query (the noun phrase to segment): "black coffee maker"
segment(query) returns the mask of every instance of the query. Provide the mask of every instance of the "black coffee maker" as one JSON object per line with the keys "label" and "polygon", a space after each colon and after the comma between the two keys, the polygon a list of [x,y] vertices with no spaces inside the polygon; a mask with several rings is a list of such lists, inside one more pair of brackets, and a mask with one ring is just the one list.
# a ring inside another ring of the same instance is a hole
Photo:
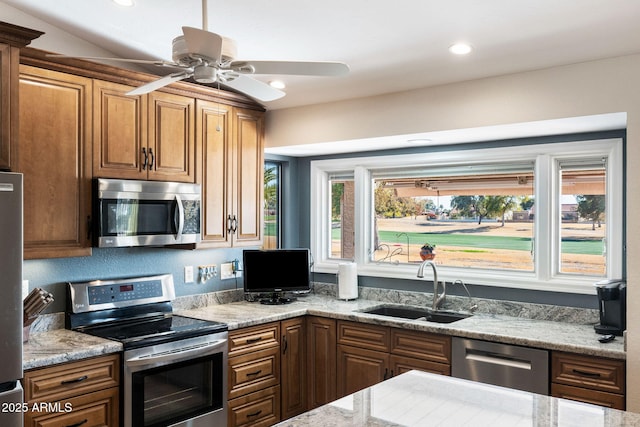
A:
{"label": "black coffee maker", "polygon": [[594,284],[597,290],[599,307],[600,323],[594,326],[596,333],[601,334],[609,334],[621,336],[626,328],[626,282],[621,279],[609,280],[600,281]]}

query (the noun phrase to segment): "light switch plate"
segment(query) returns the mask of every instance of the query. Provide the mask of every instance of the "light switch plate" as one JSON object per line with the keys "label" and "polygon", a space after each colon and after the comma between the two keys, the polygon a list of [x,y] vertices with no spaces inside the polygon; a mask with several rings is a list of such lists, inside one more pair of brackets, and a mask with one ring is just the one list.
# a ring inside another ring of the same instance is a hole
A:
{"label": "light switch plate", "polygon": [[187,283],[193,283],[194,281],[194,271],[193,266],[185,266],[184,269],[184,282]]}
{"label": "light switch plate", "polygon": [[22,298],[23,300],[28,296],[29,292],[29,280],[23,280],[22,283]]}

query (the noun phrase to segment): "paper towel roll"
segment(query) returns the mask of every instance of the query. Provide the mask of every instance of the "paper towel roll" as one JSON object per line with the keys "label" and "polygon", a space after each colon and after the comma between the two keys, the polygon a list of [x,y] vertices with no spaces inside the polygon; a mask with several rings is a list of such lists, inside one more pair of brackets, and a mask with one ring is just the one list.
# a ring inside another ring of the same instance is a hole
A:
{"label": "paper towel roll", "polygon": [[357,264],[350,262],[352,263],[340,263],[338,267],[338,298],[346,300],[358,298],[358,287]]}

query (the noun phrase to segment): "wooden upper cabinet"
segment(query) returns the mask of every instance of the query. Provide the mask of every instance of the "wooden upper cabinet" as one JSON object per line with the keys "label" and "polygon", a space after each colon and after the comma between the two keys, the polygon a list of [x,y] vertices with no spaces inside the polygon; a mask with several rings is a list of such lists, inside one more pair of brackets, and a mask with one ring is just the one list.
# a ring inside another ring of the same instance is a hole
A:
{"label": "wooden upper cabinet", "polygon": [[24,174],[24,255],[25,259],[91,255],[91,249],[89,232],[92,166],[91,155],[91,119],[92,83],[91,79],[33,67],[21,65],[19,85],[19,153],[17,171]]}
{"label": "wooden upper cabinet", "polygon": [[130,96],[125,94],[134,87],[105,81],[94,80],[94,175],[99,177],[187,182],[195,182],[194,99],[177,95],[158,92],[153,92],[147,95]]}
{"label": "wooden upper cabinet", "polygon": [[198,247],[260,246],[262,239],[263,160],[263,146],[264,124],[263,113],[253,110],[236,108],[205,100],[197,100],[196,109],[196,140],[198,164],[197,181],[202,185],[203,205],[203,227],[202,240]]}
{"label": "wooden upper cabinet", "polygon": [[16,157],[16,149],[13,136],[17,131],[16,126],[17,120],[12,119],[12,113],[18,109],[18,100],[16,87],[18,78],[19,49],[6,44],[0,44],[0,170],[10,170],[15,167]]}
{"label": "wooden upper cabinet", "polygon": [[154,91],[149,94],[148,123],[148,147],[150,167],[147,179],[165,181],[195,182],[195,163],[194,154],[195,150],[194,133],[194,126],[195,102],[194,98],[187,97]]}
{"label": "wooden upper cabinet", "polygon": [[199,246],[204,247],[231,246],[228,216],[232,210],[231,206],[233,202],[232,193],[231,176],[231,107],[207,101],[197,100],[196,107],[196,132],[197,182],[201,184],[202,192],[202,240]]}
{"label": "wooden upper cabinet", "polygon": [[233,246],[251,246],[260,245],[262,241],[263,215],[263,184],[264,178],[263,173],[264,165],[263,142],[264,132],[264,115],[260,112],[244,109],[234,109],[234,124],[233,128],[234,140],[234,160],[235,170],[233,194],[236,196],[235,211],[232,215]]}
{"label": "wooden upper cabinet", "polygon": [[129,96],[125,95],[133,87],[94,79],[93,93],[94,99],[93,115],[94,125],[94,176],[101,177],[131,179],[147,179],[146,163],[144,164],[147,145],[147,95]]}
{"label": "wooden upper cabinet", "polygon": [[42,32],[22,27],[4,22],[0,22],[0,170],[10,170],[15,171],[17,167],[18,139],[18,125],[19,109],[18,96],[20,52],[20,48],[26,46],[34,39],[43,34]]}

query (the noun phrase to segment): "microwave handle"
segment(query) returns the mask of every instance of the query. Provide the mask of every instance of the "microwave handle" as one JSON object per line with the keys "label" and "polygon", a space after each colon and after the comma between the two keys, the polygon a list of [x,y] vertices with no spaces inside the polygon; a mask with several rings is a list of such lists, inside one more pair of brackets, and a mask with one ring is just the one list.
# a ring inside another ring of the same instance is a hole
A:
{"label": "microwave handle", "polygon": [[184,207],[180,196],[176,194],[175,198],[176,204],[174,220],[176,227],[176,233],[175,237],[177,241],[181,239],[184,226]]}

